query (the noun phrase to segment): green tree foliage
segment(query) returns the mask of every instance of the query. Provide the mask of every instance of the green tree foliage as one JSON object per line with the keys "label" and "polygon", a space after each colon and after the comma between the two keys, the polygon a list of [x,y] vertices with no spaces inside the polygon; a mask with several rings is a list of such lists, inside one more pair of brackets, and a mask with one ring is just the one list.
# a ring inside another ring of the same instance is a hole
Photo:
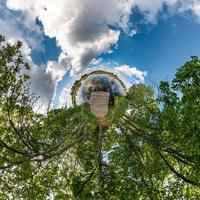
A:
{"label": "green tree foliage", "polygon": [[153,89],[143,84],[133,85],[125,95],[117,100],[114,110],[116,117],[107,127],[100,126],[91,114],[89,108],[85,105],[52,110],[43,115],[34,112],[33,108],[37,98],[29,92],[27,71],[30,67],[24,61],[20,52],[21,42],[14,45],[6,44],[2,35],[0,41],[0,200],[14,199],[37,200],[49,199],[52,195],[56,200],[75,199],[107,199],[111,200],[154,199],[200,199],[200,64],[199,58],[194,57],[178,69],[174,79],[171,83],[161,81],[158,98],[155,98]]}

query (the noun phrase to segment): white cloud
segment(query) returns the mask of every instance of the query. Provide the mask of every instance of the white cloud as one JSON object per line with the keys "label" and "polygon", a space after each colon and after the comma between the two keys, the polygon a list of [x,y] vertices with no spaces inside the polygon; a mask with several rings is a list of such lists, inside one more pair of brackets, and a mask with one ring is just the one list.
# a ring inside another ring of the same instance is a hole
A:
{"label": "white cloud", "polygon": [[69,72],[70,66],[70,60],[68,56],[66,54],[62,53],[61,53],[58,59],[58,61],[49,61],[47,65],[46,72],[47,73],[51,73],[52,79],[57,82],[61,81],[63,76],[65,75],[68,70]]}
{"label": "white cloud", "polygon": [[131,13],[132,4],[130,0],[126,1],[114,0],[83,0],[75,0],[71,1],[67,0],[56,0],[58,1],[46,0],[42,1],[36,0],[30,0],[26,3],[19,0],[7,0],[7,5],[10,9],[21,10],[33,19],[37,18],[43,23],[45,34],[51,37],[56,37],[57,42],[64,53],[67,53],[71,60],[72,68],[72,74],[76,73],[86,66],[98,55],[110,52],[110,47],[118,42],[120,31],[118,30],[111,29],[110,26],[120,27],[131,34],[135,32],[128,29],[131,29],[128,25],[129,17]]}
{"label": "white cloud", "polygon": [[198,22],[200,22],[200,0],[182,0],[179,6],[179,12],[183,13],[187,11],[191,11],[194,15],[195,16],[197,17]]}
{"label": "white cloud", "polygon": [[72,106],[71,96],[70,92],[71,94],[71,87],[72,85],[70,84],[66,86],[61,92],[59,98],[59,106],[62,107],[67,107],[67,108]]}
{"label": "white cloud", "polygon": [[17,40],[21,40],[29,45],[31,49],[40,50],[42,50],[42,44],[43,36],[41,31],[35,23],[36,22],[32,20],[21,13],[21,14],[13,12],[7,9],[4,3],[0,3],[0,33],[4,35],[8,39]]}
{"label": "white cloud", "polygon": [[32,18],[23,13],[17,13],[10,10],[6,8],[4,2],[0,2],[0,34],[6,36],[6,42],[10,43],[14,43],[18,40],[22,41],[23,44],[21,50],[24,57],[25,61],[29,63],[31,67],[31,71],[27,72],[30,76],[30,82],[31,82],[30,86],[31,92],[35,93],[38,96],[40,96],[40,100],[44,105],[51,98],[52,98],[55,93],[57,83],[61,80],[65,73],[69,70],[70,66],[70,62],[68,56],[62,53],[61,54],[58,59],[58,61],[48,61],[47,66],[38,66],[34,64],[31,57],[31,53],[33,49],[41,51],[42,49],[42,44],[43,36],[42,32],[39,27],[35,23],[35,19]]}
{"label": "white cloud", "polygon": [[164,4],[168,6],[172,6],[176,4],[179,0],[152,0],[154,1],[148,0],[133,0],[135,5],[137,6],[144,15],[147,22],[154,23],[156,23],[157,19],[157,15],[161,10],[162,12],[163,6]]}
{"label": "white cloud", "polygon": [[[44,27],[44,31],[46,35],[52,38],[55,37],[64,54],[67,54],[71,61],[72,69],[71,74],[75,74],[90,63],[95,57],[102,54],[111,52],[111,46],[118,43],[121,28],[130,35],[136,34],[136,30],[131,27],[134,22],[130,22],[129,18],[132,13],[132,9],[137,6],[145,16],[146,22],[156,23],[158,13],[162,10],[164,4],[171,8],[176,7],[178,12],[191,10],[197,17],[200,17],[200,4],[199,0],[153,0],[153,2],[149,0],[80,0],[55,0],[57,1],[49,0],[29,0],[25,3],[20,0],[7,0],[6,3],[9,8],[15,10],[21,10],[25,16],[26,15],[29,22],[33,21],[37,18],[41,21]],[[116,27],[114,29],[110,27]]]}
{"label": "white cloud", "polygon": [[[29,0],[25,1],[19,0],[3,0],[3,3],[0,3],[0,33],[4,34],[11,41],[22,40],[24,44],[23,47],[23,52],[27,60],[32,66],[31,76],[32,90],[41,96],[44,100],[50,98],[55,93],[55,89],[58,83],[71,68],[71,75],[78,73],[86,67],[89,63],[98,65],[100,60],[96,60],[96,56],[106,53],[112,52],[112,46],[118,43],[120,34],[122,30],[130,35],[135,35],[137,30],[133,29],[134,22],[130,22],[129,19],[134,7],[137,6],[144,15],[147,22],[156,23],[158,14],[163,8],[164,3],[170,10],[176,8],[176,13],[184,13],[190,10],[200,20],[200,1],[198,0],[110,0]],[[48,36],[52,38],[56,38],[57,43],[61,48],[62,52],[57,61],[48,61],[47,66],[41,67],[35,66],[30,57],[32,49],[41,48],[42,31]],[[130,86],[134,82],[143,82],[146,74],[133,67],[126,65],[115,67],[116,72],[123,76],[129,83]],[[42,22],[44,30],[40,29],[35,22],[37,18]],[[6,9],[4,2],[6,2],[8,9]],[[69,84],[67,91],[69,91]],[[13,12],[13,10],[18,12]]]}
{"label": "white cloud", "polygon": [[32,63],[31,64],[31,69],[30,74],[31,80],[30,78],[31,84],[31,91],[36,94],[40,96],[40,100],[43,104],[47,104],[47,100],[48,101],[53,98],[56,92],[57,85],[59,81],[61,81],[66,72],[69,71],[70,65],[68,56],[64,54],[61,54],[58,59],[58,61],[50,61],[47,63],[47,67],[43,66],[38,67]]}
{"label": "white cloud", "polygon": [[125,82],[128,88],[134,84],[135,84],[142,82],[143,84],[144,80],[144,79],[147,74],[147,72],[145,71],[141,71],[135,67],[134,67],[127,65],[122,65],[117,67],[116,67],[113,69],[120,73],[119,74],[120,78]]}
{"label": "white cloud", "polygon": [[169,6],[168,7],[168,9],[171,14],[175,14],[175,15],[179,14],[183,14],[184,15],[187,11],[191,11],[194,15],[199,21],[200,23],[200,0],[152,0],[154,1],[146,0],[133,0],[134,3],[133,4],[138,6],[138,7],[144,15],[147,22],[154,23],[158,22],[157,21],[157,16],[160,11],[161,13],[163,9],[163,5]]}

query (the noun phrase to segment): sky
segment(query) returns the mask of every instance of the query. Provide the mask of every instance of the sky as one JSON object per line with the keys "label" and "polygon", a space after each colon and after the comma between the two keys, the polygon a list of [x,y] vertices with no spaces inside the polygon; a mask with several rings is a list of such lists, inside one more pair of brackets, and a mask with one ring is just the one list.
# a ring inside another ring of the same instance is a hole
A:
{"label": "sky", "polygon": [[157,87],[161,80],[166,80],[171,81],[176,73],[176,69],[182,65],[194,55],[200,56],[200,0],[55,0],[0,0],[0,33],[6,37],[7,42],[13,43],[20,39],[23,43],[22,51],[25,61],[31,65],[30,77],[31,85],[31,91],[40,96],[40,101],[44,104],[52,98],[54,106],[70,106],[70,89],[74,81],[83,74],[96,69],[101,69],[113,72],[119,76],[129,88],[133,84],[141,82]]}

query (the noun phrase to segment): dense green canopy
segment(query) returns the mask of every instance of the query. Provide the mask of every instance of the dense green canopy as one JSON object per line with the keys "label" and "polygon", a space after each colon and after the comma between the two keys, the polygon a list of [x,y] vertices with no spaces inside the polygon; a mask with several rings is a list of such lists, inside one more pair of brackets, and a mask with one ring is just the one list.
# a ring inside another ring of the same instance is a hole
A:
{"label": "dense green canopy", "polygon": [[33,109],[37,99],[29,90],[28,83],[28,76],[24,73],[29,69],[29,65],[24,62],[20,52],[21,42],[14,45],[4,44],[4,38],[0,35],[0,199],[27,199],[42,200],[51,196],[55,199],[104,199],[115,200],[150,199],[154,200],[167,199],[200,199],[200,61],[196,56],[179,68],[172,82],[161,82],[159,87],[158,96],[155,97],[153,89],[143,84],[132,85],[127,94],[116,102],[114,115],[109,126],[103,127],[99,125],[89,111],[84,105],[52,110],[43,115],[34,112]]}

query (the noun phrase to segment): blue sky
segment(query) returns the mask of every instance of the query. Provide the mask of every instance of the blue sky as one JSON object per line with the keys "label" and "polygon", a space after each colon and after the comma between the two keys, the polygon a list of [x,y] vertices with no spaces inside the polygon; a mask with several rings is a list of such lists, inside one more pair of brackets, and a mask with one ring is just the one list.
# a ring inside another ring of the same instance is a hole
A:
{"label": "blue sky", "polygon": [[[148,75],[145,79],[146,82],[153,81],[159,81],[165,79],[169,80],[174,77],[177,68],[186,62],[192,55],[200,56],[200,24],[191,17],[177,16],[176,15],[165,19],[161,18],[156,24],[138,24],[136,29],[140,32],[133,36],[130,36],[125,33],[122,33],[118,42],[118,47],[114,49],[113,53],[109,54],[104,54],[97,57],[102,59],[105,62],[117,62],[122,65],[125,63],[131,66],[135,66],[144,71],[148,71]],[[61,49],[56,44],[56,39],[45,36],[42,44],[44,48],[44,51],[32,51],[32,58],[35,63],[39,65],[44,64],[49,60],[54,60],[58,58]],[[138,15],[136,19],[140,21],[143,17]],[[43,28],[40,22],[37,24]],[[135,20],[134,15],[131,20]]]}
{"label": "blue sky", "polygon": [[[111,54],[104,55],[103,59],[107,61],[113,60],[121,64],[125,63],[129,65],[138,67],[138,69],[147,71],[148,75],[146,76],[145,81],[151,83],[148,81],[159,81],[163,79],[171,80],[174,76],[176,69],[186,62],[193,55],[200,56],[200,26],[197,22],[187,18],[179,16],[175,16],[165,19],[160,19],[156,25],[146,25],[147,27],[150,26],[149,30],[145,30],[145,28],[141,25],[144,29],[139,33],[131,37],[125,34],[122,34],[119,41],[117,50],[116,50]],[[140,24],[138,28],[140,28]]]}
{"label": "blue sky", "polygon": [[172,80],[177,69],[194,55],[200,56],[200,0],[191,1],[169,0],[156,0],[153,5],[151,0],[129,0],[125,1],[115,0],[105,1],[89,0],[86,2],[79,0],[60,0],[56,3],[48,0],[42,3],[39,0],[26,2],[15,0],[3,0],[0,4],[0,33],[6,36],[7,40],[12,42],[18,40],[22,40],[24,44],[23,53],[26,61],[30,63],[32,67],[31,76],[32,88],[33,92],[39,94],[44,101],[53,96],[55,104],[63,104],[65,100],[70,98],[69,93],[71,85],[82,73],[93,67],[106,69],[120,75],[122,79],[130,85],[139,82],[144,82],[151,85],[157,86],[160,80]]}

